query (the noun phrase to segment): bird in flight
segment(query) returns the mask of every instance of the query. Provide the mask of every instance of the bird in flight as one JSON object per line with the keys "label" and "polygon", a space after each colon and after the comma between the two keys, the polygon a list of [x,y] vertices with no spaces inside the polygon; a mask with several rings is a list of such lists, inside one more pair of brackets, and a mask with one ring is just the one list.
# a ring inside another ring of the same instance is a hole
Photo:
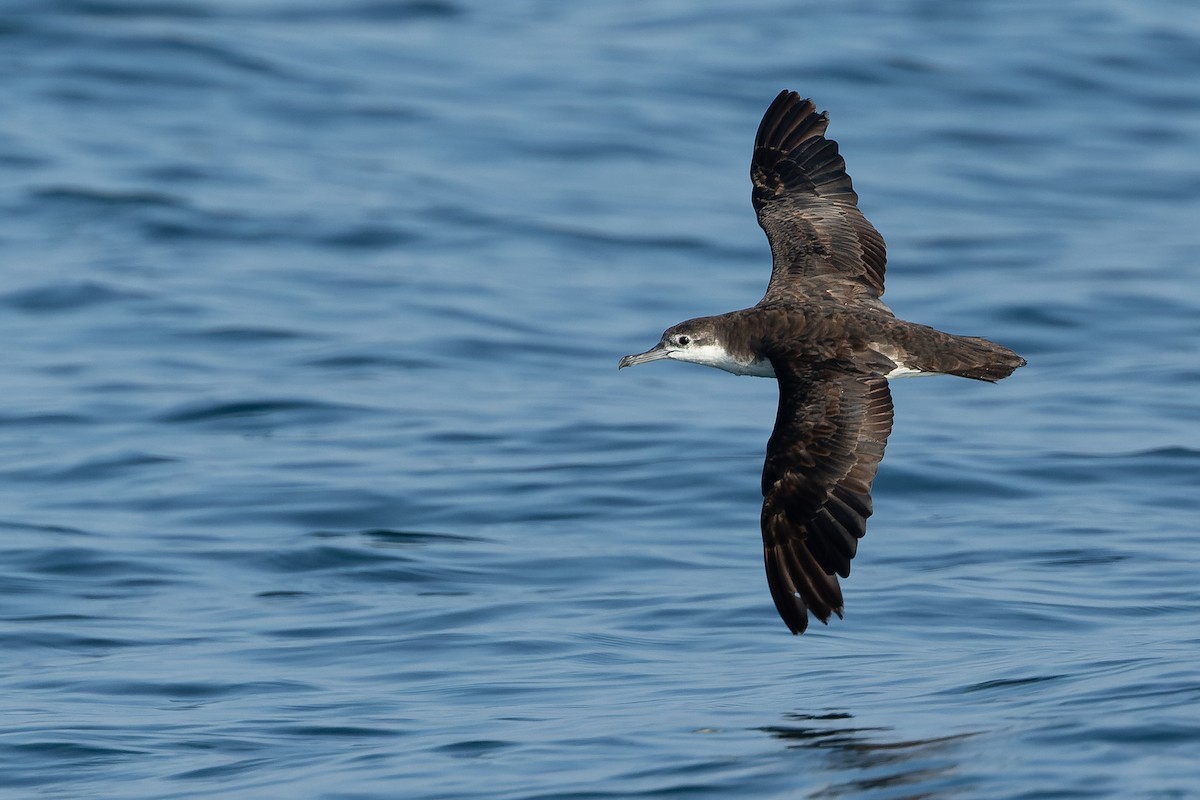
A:
{"label": "bird in flight", "polygon": [[982,338],[958,336],[896,318],[882,300],[886,256],[883,238],[862,214],[836,142],[825,137],[829,117],[795,92],[783,91],[773,100],[758,128],[751,162],[752,202],[773,251],[772,273],[764,296],[754,307],[685,321],[667,329],[653,349],[620,359],[619,369],[665,358],[690,362],[742,375],[777,378],[779,389],[778,411],[763,465],[761,526],[767,582],[777,610],[794,635],[805,631],[810,613],[824,623],[844,610],[838,576],[847,577],[868,517],[872,514],[871,486],[892,427],[893,410],[888,380],[903,376],[948,374],[995,383],[1027,362],[1013,351]]}

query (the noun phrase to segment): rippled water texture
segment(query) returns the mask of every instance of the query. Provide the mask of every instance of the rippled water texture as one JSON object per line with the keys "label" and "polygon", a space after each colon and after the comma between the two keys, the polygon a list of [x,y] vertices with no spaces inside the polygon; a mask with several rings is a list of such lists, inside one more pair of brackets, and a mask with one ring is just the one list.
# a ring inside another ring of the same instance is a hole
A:
{"label": "rippled water texture", "polygon": [[[10,0],[0,10],[0,70],[6,77],[0,125],[0,335],[4,393],[0,405],[0,791],[14,797],[229,798],[1184,798],[1200,787],[1200,433],[1200,268],[1200,10],[1183,0],[1027,2],[551,2],[471,0]],[[765,105],[786,86],[827,108],[867,214],[890,242],[889,301],[901,317],[1010,344],[1031,363],[1000,385],[934,378],[895,385],[896,427],[876,487],[876,512],[846,588],[846,619],[792,638],[774,613],[759,563],[758,474],[776,403],[773,383],[670,363],[616,372],[617,357],[649,347],[669,323],[754,303],[766,282],[769,252],[750,208],[747,159]]]}

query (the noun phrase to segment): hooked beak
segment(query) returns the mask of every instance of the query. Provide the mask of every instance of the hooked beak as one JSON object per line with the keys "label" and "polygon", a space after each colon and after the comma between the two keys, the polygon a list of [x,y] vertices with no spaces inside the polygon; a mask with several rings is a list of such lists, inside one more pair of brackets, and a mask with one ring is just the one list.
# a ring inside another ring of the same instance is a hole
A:
{"label": "hooked beak", "polygon": [[668,358],[670,352],[664,344],[660,343],[644,353],[625,356],[619,360],[618,369],[641,364],[661,359]]}

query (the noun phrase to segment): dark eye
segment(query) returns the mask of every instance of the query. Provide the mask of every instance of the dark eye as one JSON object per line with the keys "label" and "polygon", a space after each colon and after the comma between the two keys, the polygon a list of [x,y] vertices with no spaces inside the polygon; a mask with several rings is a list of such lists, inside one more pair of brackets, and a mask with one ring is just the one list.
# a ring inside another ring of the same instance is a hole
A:
{"label": "dark eye", "polygon": [[685,335],[680,335],[677,340],[680,346],[687,346],[690,342],[690,338]]}

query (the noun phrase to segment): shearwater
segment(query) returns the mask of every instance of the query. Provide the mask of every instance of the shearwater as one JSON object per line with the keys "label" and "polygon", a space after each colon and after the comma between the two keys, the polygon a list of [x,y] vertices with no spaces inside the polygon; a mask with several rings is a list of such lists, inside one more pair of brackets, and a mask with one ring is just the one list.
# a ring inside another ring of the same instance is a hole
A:
{"label": "shearwater", "polygon": [[886,244],[857,207],[857,197],[835,142],[825,137],[829,117],[795,92],[782,91],[768,108],[757,132],[751,165],[752,201],[773,253],[772,273],[764,297],[754,307],[687,321],[668,328],[653,349],[620,359],[619,368],[669,358],[717,368],[736,374],[776,378],[779,386],[779,408],[763,466],[761,526],[766,573],[771,595],[783,620],[795,635],[807,629],[809,612],[824,623],[843,612],[843,599],[837,576],[847,577],[868,517],[872,514],[871,486],[892,427],[893,409],[887,380],[902,376],[948,374],[995,383],[1026,363],[1017,353],[985,339],[954,335],[896,318],[883,301]]}

